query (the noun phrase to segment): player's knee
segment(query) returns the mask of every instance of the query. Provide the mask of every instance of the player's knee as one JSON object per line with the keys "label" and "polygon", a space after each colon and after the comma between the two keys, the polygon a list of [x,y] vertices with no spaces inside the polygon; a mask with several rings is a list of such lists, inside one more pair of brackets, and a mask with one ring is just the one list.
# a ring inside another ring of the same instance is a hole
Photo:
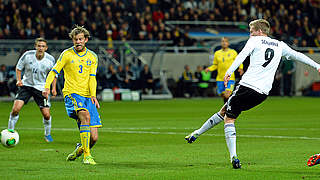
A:
{"label": "player's knee", "polygon": [[89,124],[90,122],[90,115],[88,111],[86,111],[82,110],[84,111],[79,111],[78,116],[79,114],[79,118],[81,122],[81,124]]}
{"label": "player's knee", "polygon": [[224,108],[222,108],[219,112],[219,114],[223,117],[224,117],[226,113],[226,109]]}
{"label": "player's knee", "polygon": [[94,143],[96,143],[98,139],[98,135],[96,134],[92,134],[91,137],[91,141]]}
{"label": "player's knee", "polygon": [[19,113],[20,109],[18,108],[14,108],[16,107],[12,108],[11,115],[13,116],[17,116]]}
{"label": "player's knee", "polygon": [[89,125],[90,123],[90,118],[83,118],[85,119],[80,119],[80,123],[81,122],[80,124],[86,124]]}
{"label": "player's knee", "polygon": [[234,123],[235,121],[235,119],[227,117],[228,118],[225,118],[224,122],[226,123],[224,124]]}
{"label": "player's knee", "polygon": [[43,116],[45,120],[49,120],[50,118],[50,113],[45,113],[47,114],[43,114]]}
{"label": "player's knee", "polygon": [[224,117],[226,112],[227,111],[221,110],[220,109],[219,114],[223,117]]}

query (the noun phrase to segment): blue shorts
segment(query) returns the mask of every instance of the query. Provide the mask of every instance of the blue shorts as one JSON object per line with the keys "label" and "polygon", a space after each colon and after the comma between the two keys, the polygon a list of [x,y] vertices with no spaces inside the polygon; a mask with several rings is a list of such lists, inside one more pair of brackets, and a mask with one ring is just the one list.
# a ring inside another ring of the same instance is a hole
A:
{"label": "blue shorts", "polygon": [[95,104],[92,104],[91,98],[84,97],[74,93],[66,96],[65,97],[65,105],[68,116],[71,118],[78,120],[77,112],[82,109],[83,109],[87,110],[90,114],[90,127],[102,127],[101,120]]}
{"label": "blue shorts", "polygon": [[219,81],[215,82],[217,83],[217,91],[218,95],[220,95],[224,92],[226,91],[230,91],[232,92],[234,88],[235,82],[234,80],[229,80],[227,87],[228,88],[225,88],[224,83],[224,81]]}

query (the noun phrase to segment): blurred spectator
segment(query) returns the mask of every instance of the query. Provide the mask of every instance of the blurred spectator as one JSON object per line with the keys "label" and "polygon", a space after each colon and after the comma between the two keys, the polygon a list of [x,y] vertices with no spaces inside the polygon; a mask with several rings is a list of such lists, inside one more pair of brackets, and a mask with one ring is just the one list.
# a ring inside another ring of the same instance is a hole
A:
{"label": "blurred spectator", "polygon": [[199,9],[203,11],[208,10],[209,10],[210,6],[209,1],[205,0],[201,0],[199,3]]}
{"label": "blurred spectator", "polygon": [[211,73],[210,71],[206,71],[204,70],[208,67],[204,66],[201,71],[201,78],[198,84],[200,96],[204,97],[208,96],[208,92],[207,91],[209,87],[209,81],[211,78]]}
{"label": "blurred spectator", "polygon": [[141,13],[142,11],[142,9],[144,6],[140,4],[140,5],[137,4],[137,0],[133,0],[129,1],[127,8],[129,12],[134,13],[138,12]]}
{"label": "blurred spectator", "polygon": [[198,82],[200,82],[202,78],[201,72],[203,69],[201,65],[198,65],[194,74],[194,82],[196,83],[196,87],[195,91],[196,90],[195,94],[198,95],[200,95],[200,90],[201,92],[199,85],[198,87]]}
{"label": "blurred spectator", "polygon": [[9,92],[11,97],[15,97],[16,91],[17,93],[18,87],[16,85],[16,67],[14,66],[9,68],[8,67],[7,73],[8,71],[8,84]]}
{"label": "blurred spectator", "polygon": [[4,35],[2,29],[0,27],[0,39],[4,39]]}
{"label": "blurred spectator", "polygon": [[122,66],[120,64],[117,68],[116,79],[117,77],[117,87],[122,88],[126,88],[125,85],[126,87],[125,83],[126,75],[125,71],[124,71]]}
{"label": "blurred spectator", "polygon": [[181,96],[188,97],[192,97],[194,93],[193,80],[194,78],[189,65],[185,65],[184,67],[184,71],[181,76],[178,83],[178,94]]}
{"label": "blurred spectator", "polygon": [[135,79],[134,75],[132,71],[130,71],[130,66],[128,63],[125,67],[125,71],[124,69],[125,74],[125,78],[124,82],[125,88],[134,89],[136,78]]}
{"label": "blurred spectator", "polygon": [[117,73],[112,64],[111,63],[108,67],[108,70],[106,74],[107,83],[107,87],[113,89],[111,88],[118,87],[116,73]]}
{"label": "blurred spectator", "polygon": [[6,65],[2,64],[0,67],[0,96],[5,96],[9,95],[8,82],[8,76],[6,68]]}
{"label": "blurred spectator", "polygon": [[131,67],[130,69],[133,74],[133,76],[134,76],[136,80],[140,79],[140,72],[141,72],[143,68],[142,64],[140,60],[134,57],[133,56]]}
{"label": "blurred spectator", "polygon": [[[58,31],[57,35],[59,39],[68,39],[69,38],[68,33],[69,35],[69,30],[67,29],[65,25],[60,25]],[[94,33],[96,31],[89,31]]]}
{"label": "blurred spectator", "polygon": [[[156,5],[157,7],[158,0],[147,0],[149,4],[152,8],[153,9],[155,9]],[[162,1],[163,0],[161,0],[161,1]]]}
{"label": "blurred spectator", "polygon": [[203,70],[202,66],[198,65],[195,73],[194,74],[195,79],[199,82],[200,81],[202,77],[201,76],[201,71]]}
{"label": "blurred spectator", "polygon": [[307,40],[303,39],[301,42],[301,47],[308,47],[308,43]]}
{"label": "blurred spectator", "polygon": [[155,92],[155,86],[152,73],[151,72],[148,65],[146,64],[145,64],[142,71],[140,73],[140,79],[142,90],[143,93],[146,94],[154,94]]}
{"label": "blurred spectator", "polygon": [[137,40],[146,40],[145,36],[146,34],[146,32],[145,31],[141,31],[140,30],[139,35]]}
{"label": "blurred spectator", "polygon": [[[55,22],[58,23],[59,21],[59,24],[54,24],[57,25],[67,25],[68,20],[69,16],[65,13],[68,11],[65,11],[63,4],[59,4],[58,6],[58,10],[56,14],[55,15]],[[79,15],[81,14],[76,14]]]}
{"label": "blurred spectator", "polygon": [[314,45],[312,46],[319,47],[320,47],[320,33],[317,33],[317,35],[315,39],[314,40]]}
{"label": "blurred spectator", "polygon": [[164,15],[162,11],[159,9],[155,11],[154,11],[152,15],[152,18],[155,23],[158,23],[160,21],[158,20],[163,20],[164,19]]}
{"label": "blurred spectator", "polygon": [[283,57],[280,65],[280,69],[282,78],[282,86],[281,95],[288,96],[292,96],[293,94],[292,90],[293,74],[295,71],[296,67],[295,62],[291,60],[287,60],[287,59]]}
{"label": "blurred spectator", "polygon": [[184,8],[187,9],[196,9],[198,6],[197,2],[194,0],[186,0],[184,3]]}

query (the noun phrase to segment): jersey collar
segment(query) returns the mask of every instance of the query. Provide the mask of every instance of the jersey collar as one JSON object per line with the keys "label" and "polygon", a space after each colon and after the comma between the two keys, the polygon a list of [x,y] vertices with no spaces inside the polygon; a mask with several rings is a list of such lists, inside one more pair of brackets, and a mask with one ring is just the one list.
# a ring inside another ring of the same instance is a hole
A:
{"label": "jersey collar", "polygon": [[85,46],[85,53],[82,55],[78,54],[78,52],[73,48],[75,47],[72,48],[75,53],[80,57],[82,57],[86,55],[88,50]]}
{"label": "jersey collar", "polygon": [[45,52],[42,58],[40,59],[38,59],[36,54],[35,52],[34,56],[37,61],[37,62],[43,60],[45,57]]}

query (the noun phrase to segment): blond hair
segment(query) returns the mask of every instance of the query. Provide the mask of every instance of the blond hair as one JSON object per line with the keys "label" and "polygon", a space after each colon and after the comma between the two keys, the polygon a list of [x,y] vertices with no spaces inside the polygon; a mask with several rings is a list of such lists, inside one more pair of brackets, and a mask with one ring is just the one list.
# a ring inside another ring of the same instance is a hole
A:
{"label": "blond hair", "polygon": [[85,38],[89,38],[90,36],[90,34],[88,30],[82,26],[75,25],[75,29],[74,27],[70,33],[69,32],[69,36],[72,40],[76,35],[83,33],[85,37]]}
{"label": "blond hair", "polygon": [[229,42],[229,38],[224,36],[224,37],[221,38],[221,42],[223,39]]}
{"label": "blond hair", "polygon": [[41,37],[37,38],[35,40],[35,45],[36,45],[40,42],[45,42],[47,45],[47,40]]}
{"label": "blond hair", "polygon": [[258,20],[254,20],[249,23],[249,27],[254,29],[256,31],[261,30],[264,34],[269,35],[270,31],[270,25],[268,21],[264,19],[256,19]]}

